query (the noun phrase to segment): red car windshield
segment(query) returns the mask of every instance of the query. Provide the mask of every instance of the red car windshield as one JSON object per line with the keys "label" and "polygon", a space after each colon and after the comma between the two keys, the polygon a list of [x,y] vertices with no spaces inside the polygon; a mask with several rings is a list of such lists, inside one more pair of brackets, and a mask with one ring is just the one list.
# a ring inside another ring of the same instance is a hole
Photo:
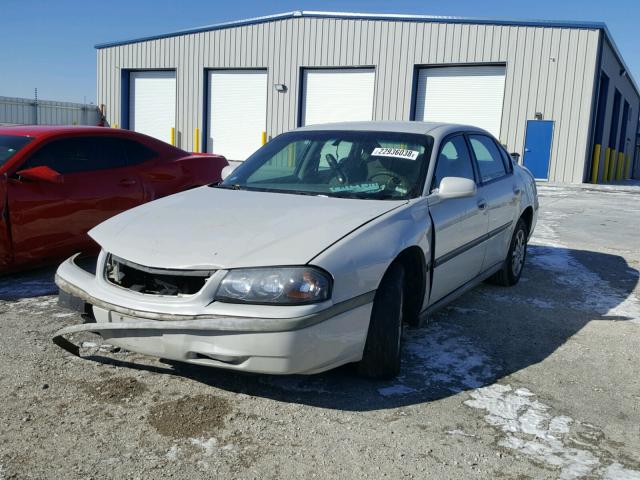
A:
{"label": "red car windshield", "polygon": [[33,138],[24,136],[6,135],[0,135],[0,166],[4,165],[8,161],[22,148],[26,145],[33,140]]}

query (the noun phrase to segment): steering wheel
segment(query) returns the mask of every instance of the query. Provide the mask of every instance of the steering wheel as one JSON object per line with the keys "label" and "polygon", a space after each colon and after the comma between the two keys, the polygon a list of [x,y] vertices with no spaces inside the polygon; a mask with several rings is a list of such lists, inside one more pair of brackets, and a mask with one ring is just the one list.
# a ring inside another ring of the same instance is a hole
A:
{"label": "steering wheel", "polygon": [[404,179],[389,172],[378,172],[368,177],[368,182],[373,182],[375,178],[383,176],[388,178],[387,182],[383,182],[385,186],[385,189],[394,189],[397,187],[406,183]]}
{"label": "steering wheel", "polygon": [[340,167],[335,156],[330,153],[326,153],[325,158],[330,167],[335,173],[336,178],[339,184],[344,184],[347,182],[346,176]]}

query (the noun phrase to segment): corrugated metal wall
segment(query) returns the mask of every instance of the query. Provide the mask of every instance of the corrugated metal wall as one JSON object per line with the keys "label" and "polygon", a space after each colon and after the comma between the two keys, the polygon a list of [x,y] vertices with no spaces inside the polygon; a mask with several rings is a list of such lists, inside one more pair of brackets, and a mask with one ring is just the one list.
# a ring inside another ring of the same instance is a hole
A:
{"label": "corrugated metal wall", "polygon": [[101,114],[95,105],[41,100],[36,103],[33,99],[6,97],[0,97],[0,124],[7,125],[32,124],[53,125],[97,125],[101,118]]}
{"label": "corrugated metal wall", "polygon": [[[633,166],[635,160],[635,170],[636,176],[640,175],[639,160],[636,156],[636,136],[639,125],[638,120],[640,112],[640,99],[622,64],[617,59],[609,43],[605,41],[603,45],[601,65],[601,71],[605,73],[609,79],[604,123],[603,128],[602,140],[597,163],[598,169],[597,175],[598,183],[605,183],[617,180],[617,172],[605,171],[608,166],[615,168],[618,161],[618,153],[623,153],[626,163],[629,154],[628,162]],[[624,152],[619,151],[619,138],[623,127],[622,123],[623,107],[625,101],[629,102],[630,110],[626,127],[626,143]],[[618,126],[615,139],[610,139],[611,125],[613,121],[614,96],[617,89],[621,95],[621,100],[618,115]],[[616,146],[607,153],[607,147],[613,142]],[[595,166],[591,165],[591,175]],[[593,149],[590,155],[593,160]],[[633,174],[631,167],[630,170],[629,174]],[[613,172],[614,177],[610,178]]]}
{"label": "corrugated metal wall", "polygon": [[555,121],[550,181],[582,182],[586,165],[590,163],[589,129],[598,48],[599,30],[566,28],[354,19],[300,17],[120,45],[97,50],[98,103],[106,105],[107,120],[112,124],[121,124],[120,99],[121,69],[177,69],[177,141],[182,148],[193,150],[193,133],[195,128],[202,128],[204,101],[204,76],[206,68],[268,68],[268,85],[283,83],[289,88],[285,94],[269,87],[267,101],[267,129],[270,136],[297,127],[301,67],[372,66],[376,68],[374,119],[410,120],[415,67],[421,65],[495,63],[506,64],[506,85],[500,140],[512,150],[523,153],[526,119],[533,119],[536,111]]}

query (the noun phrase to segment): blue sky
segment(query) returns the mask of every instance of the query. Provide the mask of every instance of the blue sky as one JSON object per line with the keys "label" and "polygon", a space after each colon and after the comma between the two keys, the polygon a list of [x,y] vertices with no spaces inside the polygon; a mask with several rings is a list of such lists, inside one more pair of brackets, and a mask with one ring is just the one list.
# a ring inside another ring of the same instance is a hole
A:
{"label": "blue sky", "polygon": [[298,1],[280,0],[267,1],[247,0],[223,1],[201,0],[0,0],[0,96],[32,97],[36,86],[41,99],[95,102],[95,43],[142,36],[198,26],[294,10],[314,10],[445,15],[502,18],[605,21],[636,81],[640,81],[640,2],[636,0],[581,0],[492,1],[466,0],[445,1],[389,0]]}

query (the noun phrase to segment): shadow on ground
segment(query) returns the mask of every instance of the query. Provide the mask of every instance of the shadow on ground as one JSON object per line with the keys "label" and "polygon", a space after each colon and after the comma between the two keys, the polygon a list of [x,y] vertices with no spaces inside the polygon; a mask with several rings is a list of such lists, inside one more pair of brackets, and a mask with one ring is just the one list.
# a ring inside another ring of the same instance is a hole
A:
{"label": "shadow on ground", "polygon": [[129,354],[117,354],[111,357],[96,355],[87,358],[97,362],[179,376],[229,391],[326,408],[359,411],[393,408],[441,399],[468,390],[488,385],[505,376],[543,361],[591,320],[622,321],[637,320],[640,310],[633,292],[638,282],[638,271],[630,267],[622,257],[608,254],[546,246],[531,245],[526,269],[521,282],[511,289],[482,285],[433,316],[430,323],[423,328],[407,330],[404,341],[403,366],[401,376],[391,382],[374,382],[357,378],[350,365],[314,376],[286,376],[280,377],[233,372],[172,362],[149,364],[127,361]]}
{"label": "shadow on ground", "polygon": [[[0,300],[17,300],[55,294],[59,292],[54,280],[57,265],[53,265],[10,275],[0,276]],[[95,265],[97,257],[88,255],[81,258],[76,261],[81,267],[90,272],[95,272]]]}

